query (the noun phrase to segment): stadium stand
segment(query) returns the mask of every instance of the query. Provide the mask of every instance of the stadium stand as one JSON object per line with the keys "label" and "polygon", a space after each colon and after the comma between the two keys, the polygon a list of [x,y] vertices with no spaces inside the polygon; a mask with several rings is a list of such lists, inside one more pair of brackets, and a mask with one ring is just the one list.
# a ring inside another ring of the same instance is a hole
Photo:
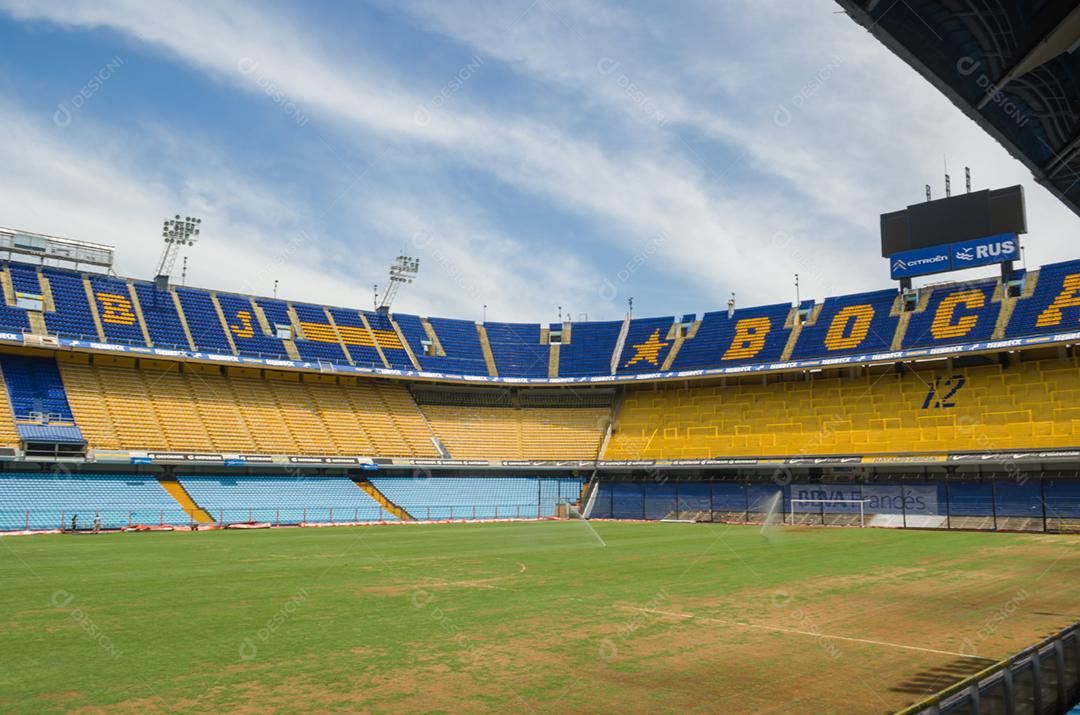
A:
{"label": "stadium stand", "polygon": [[230,335],[238,354],[275,359],[290,359],[281,339],[273,335],[267,335],[248,297],[230,294],[218,293],[216,297]]}
{"label": "stadium stand", "polygon": [[550,350],[548,345],[540,343],[541,332],[539,324],[504,323],[490,322],[484,324],[499,375],[503,377],[547,377]]}
{"label": "stadium stand", "polygon": [[445,360],[453,365],[453,371],[466,374],[481,375],[489,373],[476,329],[476,324],[471,321],[430,317],[429,322],[446,354]]}
{"label": "stadium stand", "polygon": [[[612,357],[624,321],[573,323],[569,341],[560,343],[559,376],[578,377],[605,375],[610,374]],[[557,330],[562,328],[561,324],[551,324],[550,329]]]}
{"label": "stadium stand", "polygon": [[617,374],[657,372],[663,364],[673,342],[667,338],[668,332],[675,320],[673,316],[656,318],[636,319],[631,321],[618,362]]}
{"label": "stadium stand", "polygon": [[99,449],[174,450],[268,454],[436,456],[428,426],[405,388],[399,384],[342,377],[323,382],[317,374],[300,381],[299,373],[280,373],[273,379],[254,377],[242,371],[227,376],[219,370],[180,370],[177,364],[164,362],[139,370],[130,365],[104,365],[64,362],[61,369],[73,410],[90,446]]}
{"label": "stadium stand", "polygon": [[42,295],[42,290],[37,268],[33,266],[16,262],[8,262],[6,260],[4,264],[9,273],[13,289],[17,293],[23,293],[31,295]]}
{"label": "stadium stand", "polygon": [[574,478],[500,477],[441,477],[421,478],[380,476],[370,478],[370,482],[389,499],[403,508],[416,519],[529,518],[553,516],[558,502],[576,502],[583,480]]}
{"label": "stadium stand", "polygon": [[517,408],[470,406],[422,405],[422,410],[429,424],[454,458],[540,459],[548,460],[567,459],[591,460],[596,458],[610,415],[608,408]]}
{"label": "stadium stand", "polygon": [[96,310],[107,341],[111,343],[121,343],[133,345],[146,345],[145,340],[128,285],[125,280],[99,274],[88,274],[87,278],[96,303]]}
{"label": "stadium stand", "polygon": [[395,516],[385,510],[351,480],[344,477],[300,477],[192,475],[178,476],[177,480],[196,503],[220,523],[257,522],[288,524],[307,522],[351,522],[396,520]]}
{"label": "stadium stand", "polygon": [[913,313],[902,344],[904,348],[922,347],[989,340],[992,336],[1002,304],[993,300],[1000,281],[992,279],[963,284],[955,284],[933,287],[925,311]]}
{"label": "stadium stand", "polygon": [[166,349],[183,350],[192,350],[177,311],[176,303],[171,292],[159,290],[151,283],[136,281],[132,283],[140,305],[145,324],[154,347]]}
{"label": "stadium stand", "polygon": [[220,316],[215,307],[211,295],[206,291],[187,288],[175,288],[176,292],[192,338],[198,351],[222,354],[232,354],[232,348],[226,335]]}
{"label": "stadium stand", "polygon": [[898,295],[897,290],[889,289],[853,295],[827,298],[817,316],[802,327],[790,359],[809,359],[825,355],[836,356],[890,350],[900,317],[892,314]]}
{"label": "stadium stand", "polygon": [[361,320],[360,313],[340,308],[329,308],[330,313],[337,327],[342,340],[346,347],[354,364],[378,367],[383,367],[383,363],[379,352],[376,348],[371,333]]}
{"label": "stadium stand", "polygon": [[[340,336],[334,326],[329,323],[324,307],[295,303],[291,305],[299,321],[300,334],[302,338],[295,341],[302,358],[315,361],[323,360],[333,362],[347,362]],[[280,315],[279,309],[275,314]]]}
{"label": "stadium stand", "polygon": [[10,530],[71,528],[73,517],[77,517],[77,526],[82,529],[91,529],[95,516],[100,515],[102,528],[118,528],[134,524],[189,524],[192,520],[152,476],[91,474],[68,475],[19,473],[0,473],[0,530]]}
{"label": "stadium stand", "polygon": [[100,337],[92,313],[82,275],[72,271],[47,266],[42,268],[41,274],[48,282],[55,306],[55,311],[45,311],[45,323],[50,333],[83,340],[98,341]]}
{"label": "stadium stand", "polygon": [[1029,280],[1036,280],[1035,290],[1029,297],[1018,300],[1006,330],[1006,337],[1012,338],[1037,334],[1080,330],[1080,260],[1044,266],[1035,277],[1029,276]]}
{"label": "stadium stand", "polygon": [[67,397],[64,384],[54,359],[5,354],[0,356],[0,369],[2,369],[12,412],[16,420],[72,423],[74,419]]}
{"label": "stadium stand", "polygon": [[757,383],[638,390],[628,393],[621,406],[615,431],[604,456],[608,459],[668,459],[750,455],[759,456],[939,452],[950,450],[1037,449],[1076,446],[1080,441],[1080,372],[1074,359],[1021,362],[1008,369],[995,365],[955,369],[949,372],[896,372],[883,368],[852,378],[832,377]]}
{"label": "stadium stand", "polygon": [[737,310],[730,319],[726,311],[709,312],[704,315],[695,336],[684,343],[670,367],[674,370],[689,370],[720,366],[727,366],[778,361],[781,357],[791,329],[784,327],[793,307],[789,303],[763,307]]}
{"label": "stadium stand", "polygon": [[391,320],[386,314],[363,311],[377,345],[385,357],[389,367],[399,369],[410,369],[414,367]]}

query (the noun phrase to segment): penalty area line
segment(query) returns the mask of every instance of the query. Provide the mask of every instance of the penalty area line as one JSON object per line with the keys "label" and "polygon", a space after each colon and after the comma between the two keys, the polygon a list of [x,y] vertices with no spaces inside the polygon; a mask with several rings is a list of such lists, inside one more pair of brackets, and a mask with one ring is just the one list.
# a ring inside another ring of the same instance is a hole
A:
{"label": "penalty area line", "polygon": [[693,614],[643,608],[632,608],[628,610],[686,619],[752,629],[787,633],[807,636],[815,638],[852,642],[882,646],[934,654],[976,659],[996,663],[997,659],[951,651],[859,638],[795,629],[778,626],[761,625],[716,618],[700,616]]}

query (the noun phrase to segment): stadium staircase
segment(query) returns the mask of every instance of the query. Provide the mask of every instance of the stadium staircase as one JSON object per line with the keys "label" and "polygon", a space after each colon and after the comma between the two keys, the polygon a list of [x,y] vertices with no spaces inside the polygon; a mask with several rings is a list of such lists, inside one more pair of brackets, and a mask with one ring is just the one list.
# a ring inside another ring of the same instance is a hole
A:
{"label": "stadium staircase", "polygon": [[106,333],[102,324],[97,302],[92,285],[88,276],[83,273],[81,280],[84,287],[89,308],[90,317],[96,329],[98,338],[102,343],[107,342]]}
{"label": "stadium staircase", "polygon": [[0,287],[2,287],[4,299],[4,304],[9,307],[14,307],[16,304],[16,296],[9,271],[5,262],[4,269],[0,272]]}
{"label": "stadium staircase", "polygon": [[159,483],[173,498],[190,518],[201,524],[210,524],[216,521],[208,512],[195,503],[186,490],[176,479],[163,476],[158,478]]}
{"label": "stadium staircase", "polygon": [[223,332],[229,347],[230,354],[234,355],[238,354],[234,337],[231,329],[228,329],[228,322],[225,317],[224,312],[219,301],[216,293],[210,291],[209,296],[213,310],[219,321],[221,326],[225,326]]}
{"label": "stadium staircase", "polygon": [[486,328],[483,324],[477,324],[476,329],[489,376],[494,377],[499,376],[497,367]]}
{"label": "stadium staircase", "polygon": [[149,347],[153,347],[153,342],[150,336],[148,328],[148,324],[142,309],[141,302],[137,293],[129,278],[126,282],[132,305],[132,309],[136,317],[138,325],[142,333],[145,344]]}
{"label": "stadium staircase", "polygon": [[619,364],[619,360],[623,352],[628,333],[630,328],[631,318],[630,312],[625,317],[619,334],[611,356],[610,365],[610,370],[609,374],[613,375],[616,374]]}
{"label": "stadium staircase", "polygon": [[365,479],[357,477],[353,477],[352,479],[356,485],[382,506],[382,508],[402,521],[409,521],[414,519],[407,511],[391,501],[379,491],[377,487],[369,481]]}

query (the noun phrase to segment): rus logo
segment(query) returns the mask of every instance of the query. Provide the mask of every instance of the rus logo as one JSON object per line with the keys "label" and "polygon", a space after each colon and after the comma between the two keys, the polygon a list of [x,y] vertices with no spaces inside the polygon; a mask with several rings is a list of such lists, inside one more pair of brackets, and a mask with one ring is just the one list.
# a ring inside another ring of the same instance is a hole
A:
{"label": "rus logo", "polygon": [[1012,255],[1016,250],[1015,241],[1012,239],[976,246],[969,246],[956,250],[955,257],[957,260],[966,262]]}

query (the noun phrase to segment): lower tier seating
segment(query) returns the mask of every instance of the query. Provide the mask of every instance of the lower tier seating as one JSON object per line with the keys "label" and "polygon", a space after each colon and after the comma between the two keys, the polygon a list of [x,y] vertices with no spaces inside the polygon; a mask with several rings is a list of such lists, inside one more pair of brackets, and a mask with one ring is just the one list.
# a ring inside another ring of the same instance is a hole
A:
{"label": "lower tier seating", "polygon": [[101,528],[118,528],[133,524],[189,524],[192,520],[154,477],[137,475],[85,475],[0,473],[0,530],[72,528],[73,517],[79,529],[91,529],[96,516],[100,516]]}
{"label": "lower tier seating", "polygon": [[437,456],[424,418],[403,386],[389,381],[365,381],[310,375],[301,380],[296,372],[274,380],[181,369],[173,363],[154,368],[61,363],[61,369],[73,411],[91,448],[106,449],[184,451],[273,454]]}
{"label": "lower tier seating", "polygon": [[254,522],[277,523],[387,521],[397,518],[385,511],[371,497],[347,477],[304,477],[270,476],[266,477],[182,476],[178,480],[194,501],[215,519],[223,523]]}
{"label": "lower tier seating", "polygon": [[504,477],[373,477],[368,480],[392,502],[403,508],[416,519],[529,518],[554,516],[556,503],[577,501],[583,483],[581,479],[558,478]]}
{"label": "lower tier seating", "polygon": [[546,408],[534,407],[518,409],[502,407],[423,405],[422,410],[433,430],[454,458],[521,459],[572,459],[591,460],[596,458],[610,418],[610,410],[606,408]]}
{"label": "lower tier seating", "polygon": [[1063,448],[1080,447],[1080,366],[1074,358],[1015,363],[1007,369],[996,364],[962,369],[896,373],[891,367],[876,368],[853,378],[816,378],[706,386],[637,389],[627,394],[619,412],[616,428],[604,457],[608,459],[669,459],[726,456],[796,456]]}

